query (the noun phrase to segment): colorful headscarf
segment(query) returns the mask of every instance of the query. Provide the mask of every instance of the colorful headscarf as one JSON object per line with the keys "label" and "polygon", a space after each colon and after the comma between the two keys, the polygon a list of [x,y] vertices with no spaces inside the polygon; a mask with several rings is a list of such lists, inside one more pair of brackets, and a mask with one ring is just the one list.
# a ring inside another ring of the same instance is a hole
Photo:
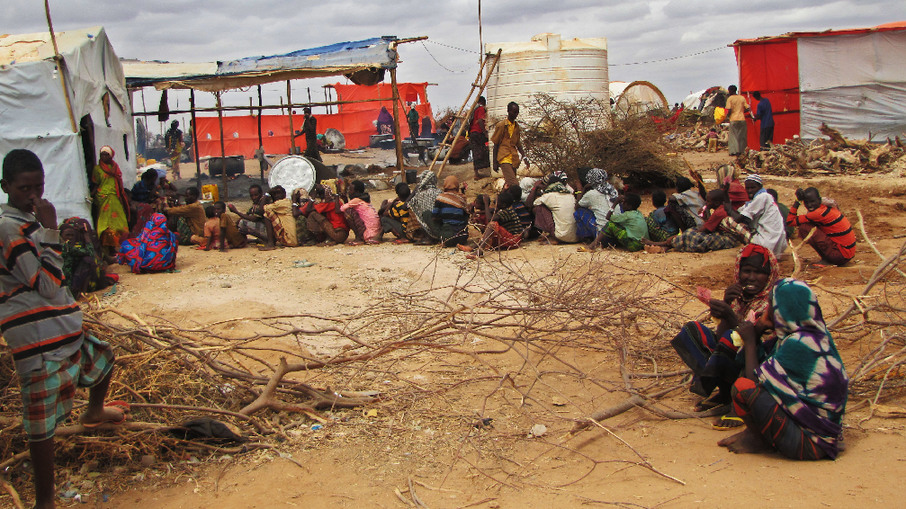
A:
{"label": "colorful headscarf", "polygon": [[443,187],[444,191],[437,195],[436,200],[451,206],[462,209],[466,209],[468,207],[465,196],[459,192],[459,188],[460,184],[458,179],[455,175],[451,175],[446,177],[443,183]]}
{"label": "colorful headscarf", "polygon": [[742,248],[736,258],[735,271],[735,280],[739,281],[741,266],[743,260],[754,255],[762,255],[762,267],[770,272],[766,286],[750,299],[745,300],[741,297],[733,301],[731,307],[739,320],[745,320],[754,321],[754,318],[762,314],[767,307],[769,294],[774,284],[779,278],[779,264],[774,254],[768,249],[756,244],[749,244]]}
{"label": "colorful headscarf", "polygon": [[785,277],[773,286],[771,298],[775,330],[778,338],[776,349],[756,370],[756,375],[765,388],[810,437],[815,444],[826,452],[831,459],[835,458],[839,452],[838,444],[842,431],[841,424],[848,396],[848,377],[841,358],[826,327],[820,306],[814,294],[806,283]]}
{"label": "colorful headscarf", "polygon": [[167,228],[167,219],[163,214],[154,213],[146,224],[138,238],[124,241],[117,256],[117,261],[122,264],[128,264],[133,273],[150,272],[158,272],[174,268],[178,245],[176,234]]}
{"label": "colorful headscarf", "polygon": [[556,170],[545,176],[541,179],[545,187],[557,182],[565,184],[568,182],[568,177],[566,173],[560,170]]}
{"label": "colorful headscarf", "polygon": [[122,203],[127,222],[131,219],[131,209],[129,200],[125,192],[121,170],[118,164],[113,158],[116,152],[108,144],[100,148],[99,153],[109,152],[112,164],[108,165],[99,160],[98,165],[107,175],[113,178],[115,183],[117,196]]}
{"label": "colorful headscarf", "polygon": [[605,170],[598,168],[593,168],[587,172],[586,181],[596,190],[610,199],[616,198],[618,196],[618,192],[608,181],[608,175]]}

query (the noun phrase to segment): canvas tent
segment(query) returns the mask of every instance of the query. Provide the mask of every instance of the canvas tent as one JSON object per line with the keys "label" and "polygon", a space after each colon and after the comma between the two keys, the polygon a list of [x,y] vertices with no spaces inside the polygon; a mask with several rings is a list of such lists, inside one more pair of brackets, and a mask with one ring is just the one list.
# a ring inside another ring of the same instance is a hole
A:
{"label": "canvas tent", "polygon": [[[92,220],[88,180],[89,165],[93,168],[99,148],[109,144],[116,152],[115,159],[122,169],[125,186],[131,187],[135,181],[134,137],[131,108],[121,65],[102,27],[55,33],[63,63],[62,76],[66,81],[72,113],[71,118],[64,95],[49,33],[13,35],[0,35],[0,158],[15,148],[30,149],[42,159],[46,174],[45,197],[55,205],[59,220],[74,216]],[[7,197],[0,191],[0,198],[5,202]]]}
{"label": "canvas tent", "polygon": [[610,98],[614,101],[613,106],[614,112],[624,115],[633,115],[644,114],[651,110],[664,109],[669,111],[669,106],[662,92],[654,85],[647,81],[634,81],[630,83],[618,81],[610,81],[609,86]]}
{"label": "canvas tent", "polygon": [[[822,122],[838,130],[846,137],[860,139],[871,137],[876,140],[906,134],[906,48],[906,22],[897,22],[870,28],[789,33],[784,35],[735,41],[733,45],[739,67],[740,91],[745,95],[758,90],[771,101],[775,120],[775,141],[781,142],[797,134],[808,140],[822,136],[819,130]],[[758,148],[758,132],[750,128],[748,142],[750,148]]]}

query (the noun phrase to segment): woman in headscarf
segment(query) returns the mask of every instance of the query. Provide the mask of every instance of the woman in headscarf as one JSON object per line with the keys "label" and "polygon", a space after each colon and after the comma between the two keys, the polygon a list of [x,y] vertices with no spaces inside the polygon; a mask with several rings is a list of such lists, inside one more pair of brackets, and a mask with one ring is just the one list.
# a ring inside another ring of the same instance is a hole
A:
{"label": "woman in headscarf", "polygon": [[[410,239],[421,237],[416,243],[420,245],[429,244],[440,237],[439,230],[433,220],[432,212],[437,196],[442,192],[437,187],[437,175],[432,171],[423,171],[419,177],[418,181],[407,202],[412,216],[417,220],[414,222],[410,221],[409,226],[412,230],[407,230],[407,235],[411,235]],[[422,229],[421,234],[416,230]]]}
{"label": "woman in headscarf", "polygon": [[154,213],[146,224],[138,238],[126,240],[122,243],[117,259],[118,263],[129,265],[133,273],[158,272],[174,269],[178,245],[176,234],[168,229],[166,216],[159,213]]}
{"label": "woman in headscarf", "polygon": [[104,288],[112,284],[113,280],[105,274],[106,263],[101,252],[101,246],[90,224],[87,220],[77,217],[64,220],[59,229],[62,245],[62,269],[64,277],[64,285],[68,287],[73,297],[77,299],[84,293],[93,292]]}
{"label": "woman in headscarf", "polygon": [[467,210],[468,205],[464,196],[461,192],[458,178],[451,174],[443,181],[443,191],[437,195],[432,211],[432,217],[438,231],[440,240],[444,247],[451,247],[460,244],[466,244],[468,240],[468,227],[469,214]]}
{"label": "woman in headscarf", "polygon": [[717,168],[716,172],[718,188],[726,191],[733,209],[737,210],[749,200],[748,194],[744,186],[739,180],[740,173],[739,168],[732,164],[727,164]]}
{"label": "woman in headscarf", "polygon": [[593,215],[594,230],[590,235],[593,239],[608,223],[607,215],[614,207],[613,201],[618,197],[618,191],[608,181],[608,175],[605,170],[598,168],[591,168],[586,175],[587,183],[582,191],[582,195],[578,202],[575,216],[577,221],[578,229],[583,231],[578,233],[578,237],[588,237],[588,214],[582,211],[590,211]]}
{"label": "woman in headscarf", "polygon": [[129,202],[124,190],[121,170],[114,159],[114,150],[109,146],[105,146],[100,149],[99,162],[94,168],[91,177],[92,182],[96,220],[96,230],[99,234],[102,246],[112,252],[115,251],[121,240],[127,236],[129,232],[128,218]]}
{"label": "woman in headscarf", "polygon": [[[730,389],[733,383],[740,375],[744,362],[731,338],[731,332],[745,321],[753,322],[768,306],[767,300],[773,284],[779,277],[779,264],[771,251],[759,245],[749,244],[742,249],[736,258],[735,281],[724,292],[723,299],[709,299],[711,315],[719,322],[714,332],[699,321],[687,322],[671,343],[681,358],[693,371],[692,392],[705,398],[695,406],[695,411],[703,411],[726,405],[730,400]],[[733,414],[719,418],[715,426],[720,429],[727,429],[741,425],[741,419]],[[766,355],[774,347],[769,338],[762,342],[763,351]],[[712,396],[715,387],[719,391]]]}
{"label": "woman in headscarf", "polygon": [[535,225],[542,233],[542,237],[552,244],[556,244],[560,242],[573,243],[578,241],[576,220],[574,215],[576,202],[572,190],[567,184],[567,175],[561,171],[554,171],[535,183],[526,201],[526,205],[533,208],[535,219]]}
{"label": "woman in headscarf", "polygon": [[[839,453],[842,436],[842,422],[848,395],[848,377],[842,361],[824,321],[820,305],[808,285],[801,281],[787,278],[779,281],[773,286],[767,308],[755,324],[747,322],[739,326],[738,334],[744,346],[745,375],[734,382],[732,396],[735,409],[748,426],[745,431],[723,440],[718,444],[738,453],[775,450],[792,459],[803,460],[835,459]],[[766,331],[772,329],[776,335],[776,346],[766,358],[758,357],[759,337]]]}
{"label": "woman in headscarf", "polygon": [[702,225],[704,221],[699,214],[705,205],[705,203],[700,190],[695,187],[691,180],[685,177],[678,177],[676,180],[676,188],[677,192],[670,196],[668,200],[668,204],[665,210],[683,232],[690,228],[696,228]]}

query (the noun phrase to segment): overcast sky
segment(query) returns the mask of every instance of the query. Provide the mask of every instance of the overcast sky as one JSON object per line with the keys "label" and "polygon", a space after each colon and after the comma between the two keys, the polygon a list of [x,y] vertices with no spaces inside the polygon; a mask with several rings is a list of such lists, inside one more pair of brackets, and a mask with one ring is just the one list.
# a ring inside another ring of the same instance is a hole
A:
{"label": "overcast sky", "polygon": [[[400,45],[399,81],[437,83],[427,90],[435,111],[447,107],[459,108],[478,69],[479,35],[478,0],[303,1],[273,0],[167,0],[145,1],[101,0],[50,0],[55,31],[103,25],[119,57],[176,61],[209,61],[281,53],[339,42],[392,34],[401,38],[426,35],[429,41]],[[717,84],[726,86],[739,80],[733,50],[726,46],[737,39],[804,31],[872,26],[906,19],[906,0],[850,0],[840,1],[764,0],[757,2],[582,0],[483,0],[481,17],[484,42],[528,41],[533,35],[545,32],[560,33],[563,38],[607,37],[611,81],[649,80],[660,88],[670,103],[678,102],[691,92]],[[0,6],[0,33],[40,32],[47,29],[43,3],[37,0],[4,0]],[[347,82],[341,77],[330,80],[301,80],[293,83],[293,98],[304,97],[306,87],[311,87],[314,100],[323,99],[322,83]],[[225,104],[247,105],[249,92],[225,94]],[[285,85],[273,84],[264,89],[273,99],[285,93]],[[150,89],[144,93],[148,107],[155,108],[160,94]],[[171,109],[188,106],[186,97],[171,96]]]}

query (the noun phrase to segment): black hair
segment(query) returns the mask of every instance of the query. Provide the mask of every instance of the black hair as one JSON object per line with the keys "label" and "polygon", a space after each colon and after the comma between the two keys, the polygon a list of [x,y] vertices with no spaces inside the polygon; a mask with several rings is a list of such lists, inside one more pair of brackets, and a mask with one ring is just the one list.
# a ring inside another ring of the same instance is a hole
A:
{"label": "black hair", "polygon": [[149,169],[142,173],[141,179],[142,181],[151,180],[156,180],[158,177],[158,173],[155,169],[151,168],[153,169]]}
{"label": "black hair", "polygon": [[[271,188],[269,192],[271,196],[275,201],[286,197],[286,190],[282,186],[278,185]],[[277,198],[278,194],[282,198]]]}
{"label": "black hair", "polygon": [[521,187],[517,185],[509,186],[506,191],[510,194],[514,203],[522,201],[522,191]]}
{"label": "black hair", "polygon": [[395,191],[397,195],[400,199],[405,200],[411,195],[411,191],[408,185],[404,182],[399,182],[395,187]]}
{"label": "black hair", "polygon": [[663,207],[667,201],[667,197],[666,192],[661,189],[657,189],[652,192],[652,204],[657,208]]}
{"label": "black hair", "polygon": [[692,188],[693,184],[689,178],[681,176],[676,178],[676,188],[677,192],[681,193]]}
{"label": "black hair", "polygon": [[731,85],[728,87],[728,91],[731,95],[736,94],[737,90],[738,90],[736,86],[735,85]]}
{"label": "black hair", "polygon": [[[512,186],[506,190],[498,194],[496,208],[498,210],[509,207],[513,204],[515,200],[513,193],[509,191],[514,187],[518,188],[518,186]],[[521,192],[520,197],[521,199]]]}
{"label": "black hair", "polygon": [[310,196],[317,198],[324,198],[326,189],[324,185],[320,184],[315,184],[311,192],[310,191]]}
{"label": "black hair", "polygon": [[624,209],[629,210],[637,210],[642,202],[641,198],[639,195],[632,193],[628,193],[624,195]]}
{"label": "black hair", "polygon": [[211,218],[215,217],[216,213],[215,208],[213,205],[209,205],[204,208],[205,214],[207,218]]}
{"label": "black hair", "polygon": [[480,96],[478,100],[478,103],[484,105],[486,104],[486,99],[484,96]]}
{"label": "black hair", "polygon": [[759,91],[755,91],[752,95],[757,100],[761,100],[762,97],[760,92]]}
{"label": "black hair", "polygon": [[364,182],[360,180],[354,180],[350,185],[352,191],[351,196],[358,196],[365,193],[366,188]]}
{"label": "black hair", "polygon": [[263,191],[261,185],[257,184],[253,184],[249,186],[249,191],[251,191],[253,189],[257,189],[259,192],[259,194],[263,193]]}
{"label": "black hair", "polygon": [[518,108],[518,103],[514,102],[516,101],[512,101],[508,103],[507,107],[507,111],[509,110],[511,106],[514,106]]}
{"label": "black hair", "polygon": [[821,197],[820,193],[817,188],[813,187],[809,187],[804,190],[804,195],[814,194],[817,198],[820,201]]}
{"label": "black hair", "polygon": [[777,191],[773,189],[766,189],[766,192],[771,195],[774,199],[775,201],[779,201],[779,199]]}
{"label": "black hair", "polygon": [[188,187],[185,192],[186,196],[187,196],[191,195],[196,197],[196,198],[200,196],[200,192],[197,187]]}
{"label": "black hair", "polygon": [[3,158],[2,175],[3,180],[10,182],[18,177],[22,173],[37,171],[43,172],[43,166],[38,156],[29,150],[25,149],[14,149]]}
{"label": "black hair", "polygon": [[217,201],[212,204],[216,207],[220,207],[226,210],[226,203],[223,201]]}
{"label": "black hair", "polygon": [[716,196],[719,201],[724,203],[727,199],[727,195],[723,189],[715,189],[710,191],[709,191],[706,196],[706,197],[711,195]]}

